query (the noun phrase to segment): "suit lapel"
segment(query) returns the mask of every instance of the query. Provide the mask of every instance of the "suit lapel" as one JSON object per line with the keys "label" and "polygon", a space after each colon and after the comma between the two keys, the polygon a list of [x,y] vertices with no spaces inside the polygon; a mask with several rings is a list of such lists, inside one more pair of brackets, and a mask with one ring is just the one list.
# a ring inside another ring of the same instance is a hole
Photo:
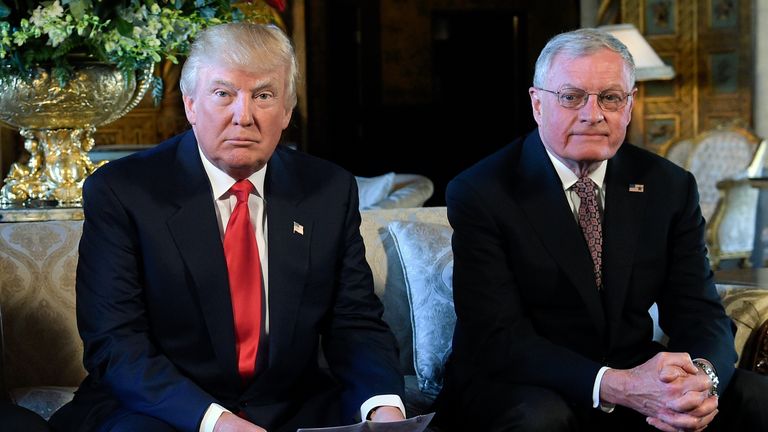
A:
{"label": "suit lapel", "polygon": [[[605,283],[605,298],[609,323],[615,323],[620,320],[626,296],[641,226],[644,219],[647,193],[654,192],[645,190],[645,185],[642,186],[642,192],[635,188],[631,191],[630,186],[645,183],[642,175],[626,156],[626,149],[622,148],[609,162],[606,175],[606,201],[603,228],[604,232],[603,263],[603,275]],[[612,344],[619,335],[611,334]],[[608,328],[619,328],[616,324]]]}
{"label": "suit lapel", "polygon": [[528,218],[530,224],[536,232],[549,253],[562,269],[581,295],[591,316],[602,336],[605,328],[605,315],[592,271],[592,263],[586,243],[566,199],[561,180],[554,169],[541,141],[537,130],[529,135],[523,145],[521,161],[518,171],[521,178],[513,192]]}
{"label": "suit lapel", "polygon": [[177,151],[176,165],[173,169],[175,185],[174,190],[179,191],[176,197],[177,210],[167,221],[167,225],[191,276],[218,361],[222,370],[230,370],[235,388],[240,384],[236,368],[236,355],[232,309],[226,265],[218,224],[212,200],[212,192],[201,162],[194,135],[190,132],[182,139]]}
{"label": "suit lapel", "polygon": [[294,165],[289,150],[278,149],[270,160],[265,181],[266,206],[268,222],[269,276],[270,347],[270,368],[280,367],[280,360],[290,356],[290,347],[302,297],[309,264],[309,248],[314,226],[311,216],[299,207],[303,192],[298,181],[299,173]]}

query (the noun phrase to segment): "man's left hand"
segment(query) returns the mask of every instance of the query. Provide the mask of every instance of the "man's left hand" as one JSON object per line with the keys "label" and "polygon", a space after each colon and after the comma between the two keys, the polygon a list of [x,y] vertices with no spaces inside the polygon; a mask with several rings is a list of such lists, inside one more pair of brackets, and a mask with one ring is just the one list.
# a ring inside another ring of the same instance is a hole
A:
{"label": "man's left hand", "polygon": [[[667,408],[679,413],[685,413],[698,418],[701,426],[685,429],[687,431],[700,431],[706,428],[718,413],[718,399],[717,395],[709,396],[709,388],[702,391],[685,391],[681,397],[670,401],[666,404]],[[682,370],[675,372],[669,369],[662,369],[660,377],[663,382],[671,383],[677,380],[685,380],[689,377],[697,376],[709,378],[703,371],[697,368],[696,374],[688,374]],[[649,424],[663,431],[678,431],[681,430],[666,423],[660,418],[649,418],[647,420]]]}
{"label": "man's left hand", "polygon": [[371,421],[376,422],[392,422],[404,420],[405,418],[399,408],[390,406],[381,406],[376,409],[371,416]]}

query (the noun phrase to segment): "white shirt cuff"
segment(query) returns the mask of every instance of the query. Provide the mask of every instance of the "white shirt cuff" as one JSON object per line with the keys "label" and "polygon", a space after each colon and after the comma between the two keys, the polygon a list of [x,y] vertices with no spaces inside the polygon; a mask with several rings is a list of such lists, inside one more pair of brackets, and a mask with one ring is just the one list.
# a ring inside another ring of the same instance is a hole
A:
{"label": "white shirt cuff", "polygon": [[200,432],[213,432],[216,423],[221,415],[225,412],[231,412],[220,405],[213,402],[206,411],[200,426]]}
{"label": "white shirt cuff", "polygon": [[406,417],[405,408],[401,398],[397,395],[390,394],[386,395],[380,395],[374,396],[365,401],[361,406],[361,419],[366,420],[370,412],[374,409],[383,406],[392,406],[398,408],[402,413],[404,417]]}
{"label": "white shirt cuff", "polygon": [[603,365],[597,373],[593,387],[592,397],[593,403],[593,408],[598,408],[599,406],[601,410],[608,413],[612,412],[616,406],[614,404],[604,403],[601,404],[600,397],[600,390],[602,379],[606,371],[607,371],[611,368]]}

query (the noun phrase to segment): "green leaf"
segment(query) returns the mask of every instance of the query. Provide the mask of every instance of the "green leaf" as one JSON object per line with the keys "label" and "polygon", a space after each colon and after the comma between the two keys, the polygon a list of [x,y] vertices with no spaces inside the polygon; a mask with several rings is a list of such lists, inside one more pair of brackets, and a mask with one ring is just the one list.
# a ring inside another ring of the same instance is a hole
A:
{"label": "green leaf", "polygon": [[201,17],[208,19],[215,18],[217,14],[217,12],[215,8],[208,6],[206,6],[199,9],[199,13]]}
{"label": "green leaf", "polygon": [[62,5],[69,4],[69,8],[72,14],[78,21],[82,19],[86,12],[87,9],[88,11],[91,7],[91,2],[87,0],[63,0]]}
{"label": "green leaf", "polygon": [[77,38],[72,37],[65,40],[57,47],[53,50],[52,57],[61,57],[74,50],[78,47],[82,45],[82,41]]}
{"label": "green leaf", "polygon": [[115,22],[116,28],[120,35],[127,37],[131,36],[133,32],[133,24],[127,21],[121,17],[116,17]]}

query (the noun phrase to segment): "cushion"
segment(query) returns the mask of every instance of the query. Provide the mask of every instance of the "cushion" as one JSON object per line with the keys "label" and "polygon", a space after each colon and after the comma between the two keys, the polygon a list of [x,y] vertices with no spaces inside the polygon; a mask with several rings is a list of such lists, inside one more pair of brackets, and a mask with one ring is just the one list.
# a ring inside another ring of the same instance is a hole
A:
{"label": "cushion", "polygon": [[768,317],[768,299],[763,288],[753,288],[735,285],[718,284],[717,288],[720,295],[726,312],[736,324],[737,330],[735,337],[735,348],[738,354],[740,360],[752,332],[759,327]]}
{"label": "cushion", "polygon": [[394,221],[389,224],[388,228],[394,240],[402,266],[410,308],[413,338],[414,366],[419,387],[422,392],[431,395],[437,395],[442,387],[444,374],[445,363],[451,350],[451,345],[456,319],[453,303],[452,286],[453,256],[451,245],[452,228],[442,225],[418,222]]}
{"label": "cushion", "polygon": [[360,210],[372,208],[376,204],[386,198],[392,190],[395,176],[394,172],[375,177],[355,177],[358,186],[359,202],[359,206]]}
{"label": "cushion", "polygon": [[388,229],[388,224],[397,220],[440,224],[448,227],[446,207],[430,207],[365,210],[361,211],[361,221],[360,230],[365,246],[366,259],[370,265],[372,272],[375,292],[385,306],[383,318],[390,327],[395,335],[400,351],[399,363],[404,374],[414,376],[413,385],[417,392],[420,391],[416,382],[413,357],[413,330],[410,317],[410,310],[401,261],[393,238]]}
{"label": "cushion", "polygon": [[432,197],[434,190],[434,183],[428,177],[417,174],[397,173],[394,178],[392,189],[386,198],[375,204],[373,208],[381,209],[394,208],[406,208],[419,207],[423,206],[428,199]]}
{"label": "cushion", "polygon": [[29,387],[19,388],[11,391],[11,399],[18,405],[35,412],[47,420],[61,407],[73,399],[75,391],[78,387],[54,386],[43,386],[41,387]]}

